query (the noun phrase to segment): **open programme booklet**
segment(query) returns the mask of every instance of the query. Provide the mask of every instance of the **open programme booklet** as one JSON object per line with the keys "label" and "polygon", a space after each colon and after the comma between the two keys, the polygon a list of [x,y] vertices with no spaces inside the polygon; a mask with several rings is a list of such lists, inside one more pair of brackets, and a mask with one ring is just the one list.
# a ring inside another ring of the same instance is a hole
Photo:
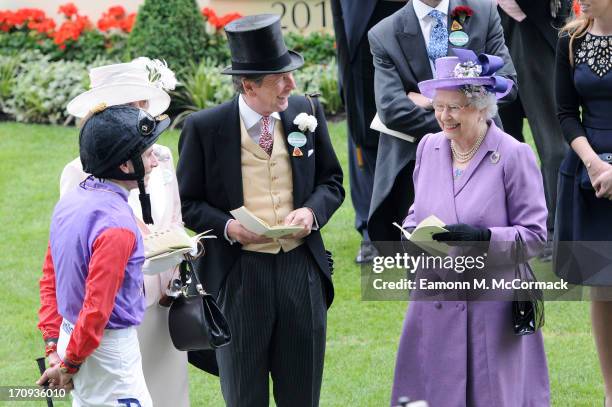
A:
{"label": "open programme booklet", "polygon": [[188,254],[199,240],[205,238],[216,238],[212,235],[207,235],[211,230],[193,236],[189,236],[184,228],[177,226],[173,226],[168,228],[156,231],[143,237],[143,241],[145,249],[145,259],[154,260],[168,256],[178,254]]}
{"label": "open programme booklet", "polygon": [[265,221],[259,218],[249,211],[246,207],[243,206],[230,212],[233,217],[241,223],[243,227],[253,233],[271,238],[279,238],[293,234],[302,230],[304,228],[298,225],[290,226],[282,225],[272,226],[268,225]]}
{"label": "open programme booklet", "polygon": [[401,230],[405,238],[418,246],[430,254],[444,256],[448,254],[450,250],[450,246],[445,243],[434,240],[432,236],[438,233],[447,232],[444,222],[434,215],[430,215],[418,224],[412,233],[411,233],[395,222],[392,224]]}

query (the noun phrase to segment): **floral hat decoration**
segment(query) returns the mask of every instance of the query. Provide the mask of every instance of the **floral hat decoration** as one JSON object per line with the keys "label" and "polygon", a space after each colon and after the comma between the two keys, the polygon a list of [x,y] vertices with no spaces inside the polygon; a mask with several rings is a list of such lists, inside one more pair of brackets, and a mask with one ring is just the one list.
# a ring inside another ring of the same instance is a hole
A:
{"label": "floral hat decoration", "polygon": [[103,103],[109,106],[125,104],[145,100],[149,102],[147,110],[153,117],[161,114],[169,107],[170,97],[166,91],[174,89],[177,83],[174,73],[168,67],[166,61],[154,60],[144,57],[140,57],[128,63],[112,64],[94,68],[89,71],[90,89],[80,94],[70,101],[67,107],[68,112],[72,115],[80,118],[85,116],[93,107]]}
{"label": "floral hat decoration", "polygon": [[497,99],[503,98],[511,91],[514,81],[494,74],[503,67],[504,62],[501,57],[485,54],[476,55],[472,50],[453,48],[454,56],[437,58],[435,62],[436,72],[436,78],[418,83],[421,94],[431,99],[435,95],[435,90],[440,88],[449,89],[461,88],[468,97],[481,92],[491,93],[495,94]]}

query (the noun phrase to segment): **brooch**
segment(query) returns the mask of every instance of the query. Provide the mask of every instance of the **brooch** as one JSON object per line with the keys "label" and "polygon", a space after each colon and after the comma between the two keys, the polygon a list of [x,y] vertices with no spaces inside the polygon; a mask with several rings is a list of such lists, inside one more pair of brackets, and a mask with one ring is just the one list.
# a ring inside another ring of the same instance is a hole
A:
{"label": "brooch", "polygon": [[500,153],[496,151],[495,151],[491,154],[490,159],[493,164],[497,164],[499,162],[500,158]]}

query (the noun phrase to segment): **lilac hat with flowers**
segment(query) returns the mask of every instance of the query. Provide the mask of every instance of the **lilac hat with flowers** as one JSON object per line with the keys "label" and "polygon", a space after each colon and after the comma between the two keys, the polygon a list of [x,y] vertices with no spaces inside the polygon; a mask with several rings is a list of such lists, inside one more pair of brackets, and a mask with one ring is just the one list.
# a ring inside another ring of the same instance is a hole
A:
{"label": "lilac hat with flowers", "polygon": [[428,80],[418,83],[421,94],[431,99],[434,95],[436,89],[443,88],[447,89],[462,88],[469,90],[471,86],[483,87],[487,92],[495,94],[497,99],[504,98],[511,90],[513,85],[513,81],[503,77],[495,75],[495,72],[502,68],[504,64],[503,59],[497,56],[483,54],[477,55],[472,51],[468,49],[453,49],[456,56],[452,57],[442,57],[435,60],[436,72],[436,79]]}

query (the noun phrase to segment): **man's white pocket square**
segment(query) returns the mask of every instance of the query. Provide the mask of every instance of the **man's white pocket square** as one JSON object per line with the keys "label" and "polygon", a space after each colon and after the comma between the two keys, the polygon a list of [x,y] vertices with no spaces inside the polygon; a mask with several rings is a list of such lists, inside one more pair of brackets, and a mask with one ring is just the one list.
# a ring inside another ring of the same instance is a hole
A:
{"label": "man's white pocket square", "polygon": [[309,157],[314,153],[314,149],[309,149],[311,150],[308,150],[307,156]]}

